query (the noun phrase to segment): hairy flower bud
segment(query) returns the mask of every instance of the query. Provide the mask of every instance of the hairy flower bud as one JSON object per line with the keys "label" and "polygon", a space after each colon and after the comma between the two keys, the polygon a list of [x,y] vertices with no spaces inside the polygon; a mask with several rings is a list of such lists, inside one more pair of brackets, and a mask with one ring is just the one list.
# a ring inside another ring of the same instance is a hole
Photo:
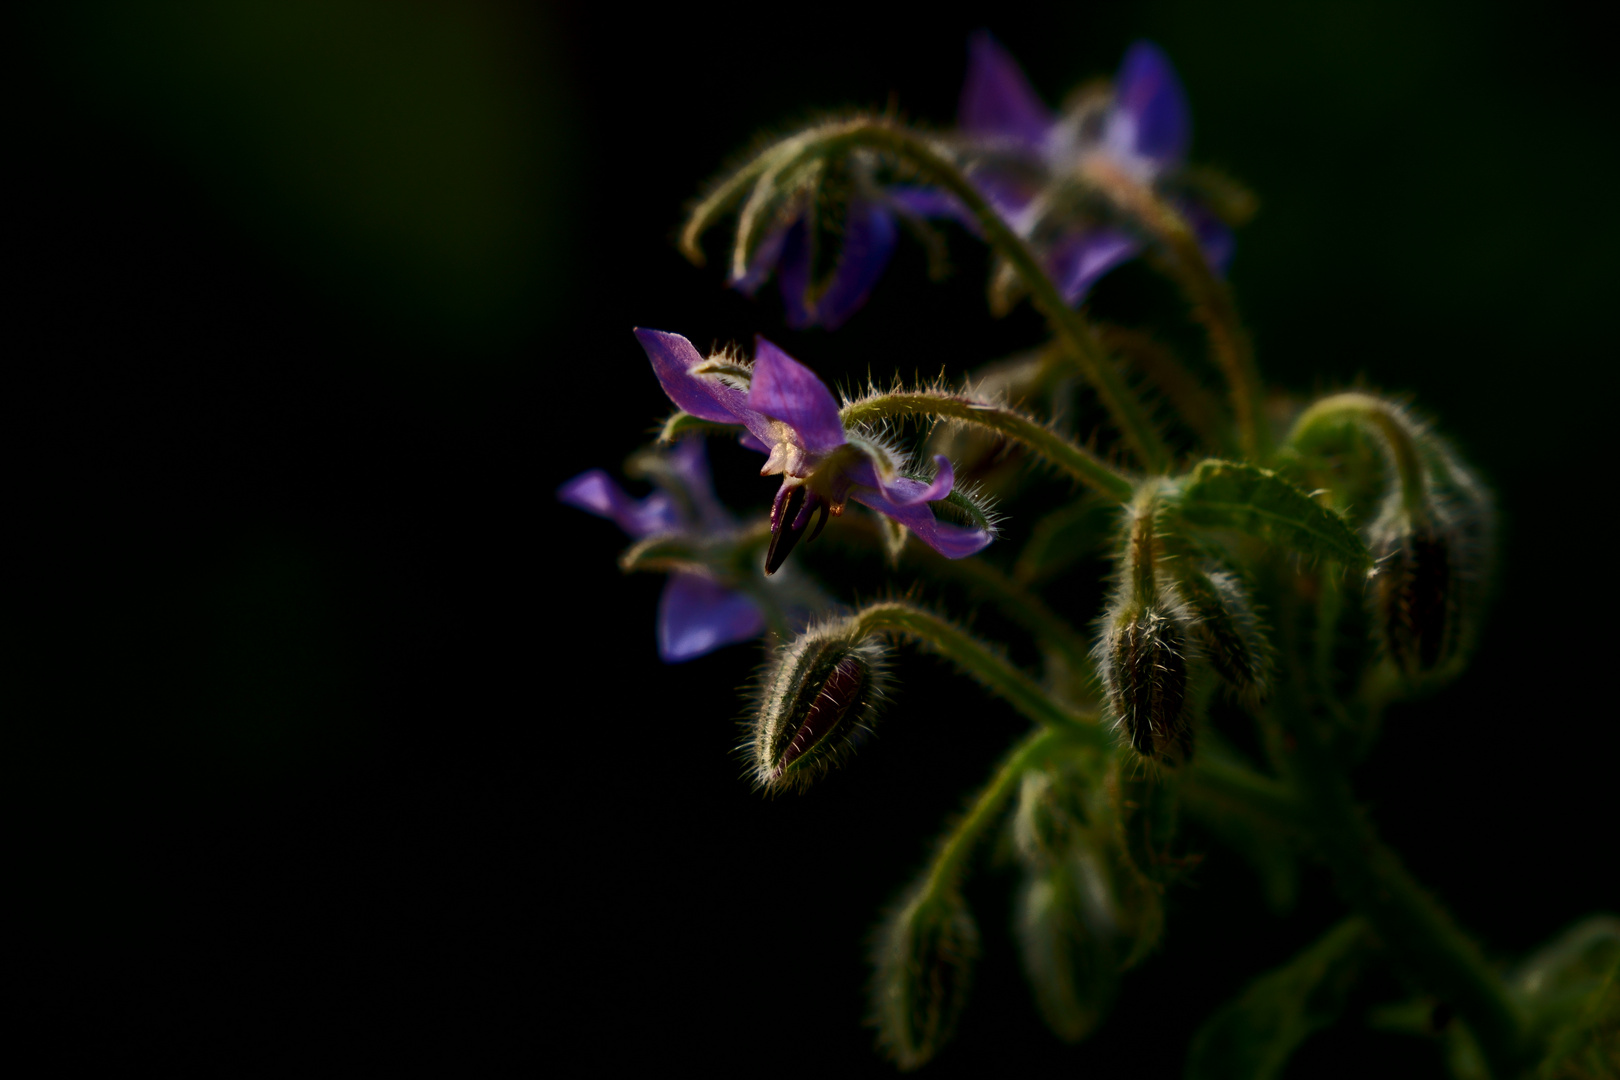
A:
{"label": "hairy flower bud", "polygon": [[1237,577],[1229,571],[1213,566],[1187,567],[1178,577],[1179,590],[1192,615],[1193,627],[1201,645],[1204,658],[1219,677],[1240,695],[1256,698],[1264,697],[1270,664],[1270,655],[1251,601]]}
{"label": "hairy flower bud", "polygon": [[1387,536],[1381,546],[1375,583],[1376,601],[1386,646],[1392,660],[1409,678],[1434,669],[1450,654],[1458,628],[1454,610],[1456,599],[1451,543],[1444,534],[1429,529]]}
{"label": "hairy flower bud", "polygon": [[1155,760],[1172,761],[1191,757],[1193,747],[1192,732],[1187,716],[1189,638],[1184,615],[1167,606],[1153,605],[1138,608],[1130,604],[1112,618],[1096,651],[1097,665],[1116,720],[1136,753]]}
{"label": "hairy flower bud", "polygon": [[859,634],[847,619],[808,628],[802,635],[777,650],[766,672],[753,725],[752,760],[756,785],[773,790],[804,786],[833,765],[872,724],[887,687],[886,649],[875,636]]}
{"label": "hairy flower bud", "polygon": [[872,1006],[881,1044],[902,1070],[915,1069],[928,1061],[949,1038],[966,999],[972,964],[978,953],[978,931],[964,901],[955,889],[930,890],[926,885],[908,897],[881,926],[875,946]]}
{"label": "hairy flower bud", "polygon": [[1087,1035],[1107,1013],[1117,988],[1119,964],[1116,903],[1102,859],[1086,846],[1076,846],[1064,860],[1026,875],[1015,900],[1014,927],[1021,949],[1023,963],[1038,1008],[1049,1027],[1064,1041],[1075,1042]]}

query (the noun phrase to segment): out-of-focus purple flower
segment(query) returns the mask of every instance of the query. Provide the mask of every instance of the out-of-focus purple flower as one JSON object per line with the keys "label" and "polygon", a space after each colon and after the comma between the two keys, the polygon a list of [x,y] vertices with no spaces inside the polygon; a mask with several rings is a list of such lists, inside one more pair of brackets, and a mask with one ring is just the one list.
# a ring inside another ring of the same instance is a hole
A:
{"label": "out-of-focus purple flower", "polygon": [[[1146,186],[1157,186],[1183,166],[1191,135],[1190,109],[1175,70],[1163,52],[1150,42],[1139,41],[1128,48],[1109,94],[1083,96],[1063,114],[1055,114],[1042,102],[1011,55],[985,31],[970,40],[968,69],[959,110],[959,130],[982,155],[969,176],[1013,228],[1037,246],[1056,285],[1070,304],[1078,303],[1101,275],[1143,251],[1142,241],[1129,230],[1082,215],[1054,221],[1051,193],[1086,173],[1114,172]],[[1207,207],[1188,195],[1171,199],[1194,232],[1210,266],[1223,273],[1235,247],[1232,233]]]}
{"label": "out-of-focus purple flower", "polygon": [[785,217],[766,232],[743,274],[733,274],[730,284],[751,297],[775,270],[785,307],[785,320],[791,328],[802,329],[818,325],[830,330],[838,327],[864,304],[894,253],[901,216],[916,219],[963,216],[947,194],[924,186],[899,184],[882,187],[870,182],[865,193],[852,196],[845,210],[839,258],[819,294],[812,301],[812,221],[808,208]]}
{"label": "out-of-focus purple flower", "polygon": [[[638,500],[626,494],[604,470],[592,469],[563,484],[556,493],[561,501],[617,523],[633,540],[672,532],[708,536],[736,529],[714,495],[701,437],[682,441],[665,456],[669,471],[679,484],[681,499],[662,489]],[[681,571],[671,574],[660,599],[657,617],[657,642],[660,657],[667,663],[687,661],[725,645],[758,637],[765,630],[766,616],[754,598],[701,573]]]}
{"label": "out-of-focus purple flower", "polygon": [[925,543],[949,558],[961,558],[980,551],[994,538],[989,526],[962,526],[937,520],[927,504],[951,496],[955,473],[945,456],[935,456],[936,471],[931,483],[902,475],[905,463],[901,456],[876,442],[846,431],[831,393],[815,374],[762,337],[757,339],[755,361],[750,369],[734,360],[707,361],[686,338],[676,334],[640,329],[635,332],[667,394],[680,409],[701,419],[745,427],[744,444],[769,455],[760,475],[784,475],[773,505],[766,573],[775,573],[815,519],[810,539],[818,535],[829,514],[841,514],[846,500],[852,499],[906,526]]}

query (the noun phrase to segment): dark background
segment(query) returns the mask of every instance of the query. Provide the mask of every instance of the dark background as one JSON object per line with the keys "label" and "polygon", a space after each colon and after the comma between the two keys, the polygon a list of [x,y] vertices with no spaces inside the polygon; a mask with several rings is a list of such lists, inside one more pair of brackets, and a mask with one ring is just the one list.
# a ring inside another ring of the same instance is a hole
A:
{"label": "dark background", "polygon": [[[1398,708],[1358,782],[1386,836],[1497,958],[1511,961],[1588,911],[1614,908],[1612,602],[1599,522],[1613,494],[1595,475],[1613,381],[1615,90],[1605,36],[1567,9],[1466,4],[998,5],[957,17],[873,7],[716,9],[312,1],[45,5],[24,10],[13,34],[7,385],[12,556],[4,654],[4,848],[12,913],[2,936],[11,1023],[59,1059],[140,1058],[235,1072],[421,1060],[589,1071],[628,1061],[732,1070],[883,1071],[861,1026],[864,935],[918,867],[935,832],[1024,723],[938,663],[908,655],[884,735],[810,796],[762,801],[739,777],[736,693],[759,659],[748,646],[668,669],[653,654],[657,578],[622,578],[615,528],[553,503],[555,485],[588,466],[615,467],[668,408],[628,331],[635,324],[680,331],[702,346],[764,333],[831,379],[962,369],[1037,340],[1034,316],[984,317],[982,252],[953,236],[954,277],[931,286],[916,246],[904,247],[867,307],[836,335],[786,332],[773,292],[751,304],[678,256],[670,240],[686,200],[750,137],[829,109],[886,104],[934,125],[952,120],[970,30],[990,26],[1051,102],[1149,35],[1174,57],[1194,104],[1195,153],[1253,184],[1263,211],[1241,234],[1231,277],[1271,379],[1301,394],[1361,382],[1413,397],[1497,486],[1503,513],[1503,569],[1489,626],[1471,672],[1436,698]],[[1272,917],[1246,869],[1215,848],[1191,884],[1173,894],[1166,947],[1130,977],[1108,1027],[1078,1048],[1059,1045],[1034,1017],[1007,935],[1006,874],[981,874],[972,890],[987,953],[958,1038],[930,1072],[971,1075],[1024,1063],[1107,1075],[1175,1075],[1189,1035],[1217,1003],[1320,932],[1340,910],[1320,870],[1293,915]],[[1373,979],[1342,1027],[1310,1044],[1290,1075],[1439,1069],[1436,1048],[1418,1039],[1364,1035],[1353,1017],[1397,985]],[[1165,308],[1147,275],[1125,270],[1095,297],[1126,319]],[[723,494],[739,509],[760,507],[772,488],[718,450]]]}

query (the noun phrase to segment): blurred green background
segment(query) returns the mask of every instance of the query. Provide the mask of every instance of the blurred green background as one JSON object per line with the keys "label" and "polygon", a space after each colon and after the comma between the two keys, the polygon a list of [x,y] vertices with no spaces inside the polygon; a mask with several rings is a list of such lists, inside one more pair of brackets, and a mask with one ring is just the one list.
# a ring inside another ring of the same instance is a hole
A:
{"label": "blurred green background", "polygon": [[[667,408],[627,330],[654,325],[708,344],[765,334],[832,379],[970,367],[1036,340],[1034,316],[983,317],[984,258],[965,236],[953,236],[954,277],[930,285],[920,251],[904,247],[867,307],[836,335],[787,332],[770,289],[752,304],[678,257],[670,240],[687,199],[749,138],[830,109],[884,104],[941,127],[953,119],[968,32],[989,25],[1053,103],[1146,35],[1172,55],[1194,102],[1194,155],[1250,182],[1263,210],[1241,234],[1231,277],[1270,377],[1300,394],[1360,383],[1411,396],[1497,485],[1504,515],[1503,577],[1480,657],[1457,687],[1399,710],[1360,781],[1382,830],[1497,956],[1511,959],[1617,895],[1604,845],[1616,737],[1600,697],[1614,591],[1589,549],[1608,486],[1594,475],[1611,391],[1616,86],[1605,42],[1583,8],[1445,3],[1006,5],[955,16],[873,6],[626,12],[603,5],[332,1],[25,5],[16,16],[13,403],[22,546],[8,635],[3,769],[22,917],[5,939],[16,1009],[33,1031],[100,1032],[69,1042],[88,1058],[154,1044],[209,1064],[263,1064],[329,1048],[370,1061],[433,1051],[530,1064],[701,1055],[880,1073],[861,1026],[862,934],[1020,722],[997,707],[959,709],[945,730],[907,721],[973,691],[925,660],[906,661],[904,703],[857,765],[808,798],[762,803],[736,778],[733,692],[758,658],[746,647],[670,670],[652,656],[655,581],[619,577],[613,528],[552,504],[554,486],[587,466],[615,467]],[[1004,881],[976,893],[988,953],[957,1044],[933,1070],[974,1074],[1021,1064],[1135,1075],[1170,1073],[1206,1011],[1319,931],[1337,908],[1320,875],[1289,919],[1270,917],[1245,872],[1217,855],[1175,905],[1166,950],[1130,979],[1111,1027],[1078,1049],[1056,1044],[1033,1017],[1005,939]],[[1312,1044],[1293,1075],[1437,1069],[1435,1048],[1347,1025]],[[1156,283],[1134,269],[1107,279],[1095,306],[1126,321],[1175,313]],[[769,495],[736,461],[721,490],[741,510]],[[796,936],[762,944],[751,929],[763,911]]]}

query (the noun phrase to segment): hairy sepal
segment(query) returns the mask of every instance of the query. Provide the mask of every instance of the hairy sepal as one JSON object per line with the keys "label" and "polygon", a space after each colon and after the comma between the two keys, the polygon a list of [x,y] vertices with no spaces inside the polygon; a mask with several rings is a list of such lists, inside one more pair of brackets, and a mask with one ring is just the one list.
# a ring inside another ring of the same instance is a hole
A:
{"label": "hairy sepal", "polygon": [[887,649],[877,636],[859,633],[855,620],[839,619],[815,625],[777,649],[768,664],[759,689],[750,745],[753,781],[760,789],[775,791],[804,788],[847,755],[874,724],[889,684]]}
{"label": "hairy sepal", "polygon": [[979,933],[963,898],[955,888],[930,889],[925,885],[910,892],[879,927],[875,943],[871,1004],[880,1046],[902,1071],[916,1069],[932,1058],[949,1038],[964,1005],[974,962],[979,952]]}

